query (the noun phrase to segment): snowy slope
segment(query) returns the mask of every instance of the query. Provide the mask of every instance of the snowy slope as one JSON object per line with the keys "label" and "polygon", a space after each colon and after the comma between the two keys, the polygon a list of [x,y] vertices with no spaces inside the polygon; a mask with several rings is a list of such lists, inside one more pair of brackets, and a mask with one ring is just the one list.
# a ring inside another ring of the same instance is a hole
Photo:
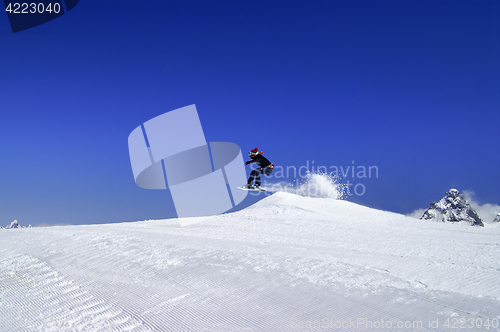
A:
{"label": "snowy slope", "polygon": [[[277,193],[244,210],[230,214],[181,220],[187,227],[180,227],[177,219],[117,224],[0,230],[0,331],[283,331],[308,330],[377,331],[394,330],[417,331],[450,331],[464,318],[469,325],[468,331],[497,331],[500,312],[500,228],[487,228],[418,220],[397,214],[371,209],[345,201],[323,198],[310,198],[287,193]],[[489,329],[476,327],[481,322],[490,324]]]}

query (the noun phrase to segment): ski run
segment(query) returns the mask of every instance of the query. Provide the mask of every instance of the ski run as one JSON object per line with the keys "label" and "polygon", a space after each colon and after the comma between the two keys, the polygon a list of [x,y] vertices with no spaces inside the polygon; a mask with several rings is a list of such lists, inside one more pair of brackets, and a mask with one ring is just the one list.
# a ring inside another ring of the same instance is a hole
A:
{"label": "ski run", "polygon": [[500,307],[500,227],[475,227],[463,224],[443,223],[413,219],[399,214],[372,209],[341,200],[305,197],[280,191],[241,211],[217,216],[96,225],[41,227],[0,230],[0,331],[335,331],[499,331]]}

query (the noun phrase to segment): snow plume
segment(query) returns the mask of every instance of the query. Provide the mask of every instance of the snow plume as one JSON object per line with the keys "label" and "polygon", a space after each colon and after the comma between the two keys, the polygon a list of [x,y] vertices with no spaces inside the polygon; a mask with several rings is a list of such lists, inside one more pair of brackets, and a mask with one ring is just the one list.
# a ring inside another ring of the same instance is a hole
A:
{"label": "snow plume", "polygon": [[424,212],[428,209],[420,208],[422,209],[418,209],[409,214],[405,215],[416,219],[420,219],[423,216]]}
{"label": "snow plume", "polygon": [[340,183],[339,179],[336,175],[319,172],[308,172],[304,178],[294,184],[286,181],[274,184],[268,183],[264,186],[273,192],[286,192],[308,197],[324,198],[341,199],[345,199],[347,196],[347,185]]}
{"label": "snow plume", "polygon": [[483,221],[483,222],[490,223],[494,220],[498,213],[500,213],[500,206],[495,204],[488,203],[481,205],[476,201],[474,191],[464,190],[463,194],[467,201],[476,212]]}

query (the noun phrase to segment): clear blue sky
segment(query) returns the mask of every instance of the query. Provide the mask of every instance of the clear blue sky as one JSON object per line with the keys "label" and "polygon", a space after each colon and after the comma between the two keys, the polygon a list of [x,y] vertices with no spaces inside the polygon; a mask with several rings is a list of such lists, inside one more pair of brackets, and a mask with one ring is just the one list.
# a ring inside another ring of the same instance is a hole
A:
{"label": "clear blue sky", "polygon": [[474,191],[479,202],[500,204],[500,1],[272,1],[243,0],[221,1],[81,1],[70,13],[43,25],[13,35],[6,14],[0,15],[0,107],[2,129],[0,135],[0,225],[4,226],[17,218],[21,224],[82,224],[140,220],[176,216],[168,191],[143,190],[135,185],[128,155],[127,138],[131,131],[143,122],[168,111],[192,104],[197,106],[207,141],[235,142],[245,151],[258,147],[277,165],[299,167],[314,160],[315,165],[336,166],[378,166],[378,178],[353,180],[366,186],[365,195],[349,197],[352,201],[377,208],[403,213],[426,207],[451,188]]}

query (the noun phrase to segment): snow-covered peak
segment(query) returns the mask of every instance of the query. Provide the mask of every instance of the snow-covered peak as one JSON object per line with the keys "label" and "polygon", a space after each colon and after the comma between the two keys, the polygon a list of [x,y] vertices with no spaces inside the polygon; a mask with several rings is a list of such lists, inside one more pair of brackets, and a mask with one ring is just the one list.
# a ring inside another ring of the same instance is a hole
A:
{"label": "snow-covered peak", "polygon": [[494,219],[493,222],[495,223],[496,222],[500,222],[500,213],[498,213]]}
{"label": "snow-covered peak", "polygon": [[425,211],[423,215],[420,219],[437,221],[442,222],[466,222],[474,226],[485,226],[475,211],[466,200],[462,194],[456,189],[450,189],[440,201],[431,204],[429,209]]}
{"label": "snow-covered peak", "polygon": [[[22,228],[26,228],[26,226],[24,226],[20,225],[18,221],[16,220],[15,220],[9,224],[9,225],[4,228],[7,229],[13,229]],[[28,228],[31,228],[31,225],[29,225]]]}
{"label": "snow-covered peak", "polygon": [[7,226],[6,225],[6,229],[12,229],[19,228],[21,227],[18,222],[19,221],[15,220],[12,222]]}

